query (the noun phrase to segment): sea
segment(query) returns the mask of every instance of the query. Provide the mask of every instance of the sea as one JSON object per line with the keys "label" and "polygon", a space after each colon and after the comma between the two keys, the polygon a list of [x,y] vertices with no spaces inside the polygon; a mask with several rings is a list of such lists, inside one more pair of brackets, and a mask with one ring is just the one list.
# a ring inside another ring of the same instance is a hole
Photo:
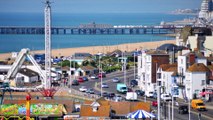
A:
{"label": "sea", "polygon": [[[189,15],[179,15],[159,13],[52,13],[52,26],[74,26],[72,27],[78,26],[81,24],[86,24],[95,22],[97,24],[123,25],[159,25],[161,21],[170,22],[178,20],[182,20],[186,18],[191,18],[195,16]],[[175,39],[172,37],[156,35],[52,35],[52,49],[70,48],[90,46],[104,46],[121,44],[126,43],[132,43],[152,41],[167,40]],[[16,35],[12,34],[8,35],[4,35],[0,34],[0,53],[17,52],[24,48],[28,48],[31,50],[44,50],[44,35]],[[44,13],[0,13],[0,26],[44,26]]]}

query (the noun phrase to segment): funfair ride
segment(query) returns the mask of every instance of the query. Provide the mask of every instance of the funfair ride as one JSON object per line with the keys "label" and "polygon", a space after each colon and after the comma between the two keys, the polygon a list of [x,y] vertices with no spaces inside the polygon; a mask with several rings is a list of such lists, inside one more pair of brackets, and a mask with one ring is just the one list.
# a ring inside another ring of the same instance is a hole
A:
{"label": "funfair ride", "polygon": [[44,72],[41,68],[30,54],[30,50],[26,48],[21,50],[18,55],[15,61],[12,66],[9,70],[7,74],[7,76],[4,82],[8,83],[12,81],[15,77],[25,60],[27,57],[30,60],[37,70],[41,78],[42,82],[42,84],[41,85],[36,87],[37,88],[16,88],[15,86],[11,86],[9,87],[10,89],[19,90],[19,89],[23,90],[27,90],[38,89],[44,97],[48,97],[52,98],[56,91],[56,89],[52,87],[51,86],[51,8],[49,0],[46,0],[45,5],[46,5],[45,8],[44,12],[45,14],[45,50],[45,70]]}
{"label": "funfair ride", "polygon": [[51,97],[51,99],[56,91],[56,89],[52,88],[51,85],[51,8],[49,0],[46,0],[45,5],[46,5],[45,8],[44,12],[45,14],[44,19],[45,17],[45,74],[44,87],[41,91],[41,92],[44,97]]}

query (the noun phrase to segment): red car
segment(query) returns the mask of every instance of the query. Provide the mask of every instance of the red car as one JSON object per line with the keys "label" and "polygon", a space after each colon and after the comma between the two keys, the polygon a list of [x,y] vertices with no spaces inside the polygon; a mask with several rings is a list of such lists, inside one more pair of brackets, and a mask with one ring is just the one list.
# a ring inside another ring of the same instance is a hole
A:
{"label": "red car", "polygon": [[106,74],[104,73],[99,73],[98,76],[99,78],[103,77],[102,78],[106,77]]}
{"label": "red car", "polygon": [[84,82],[83,78],[81,77],[79,77],[78,80],[79,84],[80,83]]}
{"label": "red car", "polygon": [[158,103],[157,105],[157,101],[152,101],[152,106],[157,107]]}

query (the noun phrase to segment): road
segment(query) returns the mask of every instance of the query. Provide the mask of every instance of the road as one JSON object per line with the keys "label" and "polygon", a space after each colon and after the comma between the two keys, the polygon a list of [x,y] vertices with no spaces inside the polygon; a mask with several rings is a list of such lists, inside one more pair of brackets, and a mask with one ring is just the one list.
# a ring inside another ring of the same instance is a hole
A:
{"label": "road", "polygon": [[[107,74],[106,78],[103,78],[102,81],[104,83],[108,83],[106,84],[110,87],[108,88],[103,88],[103,92],[113,93],[117,93],[116,88],[116,83],[113,83],[112,80],[115,77],[119,77],[122,83],[123,81],[124,83],[124,72],[120,71],[119,72],[115,72],[108,74]],[[99,79],[90,79],[89,81],[82,83],[78,86],[72,86],[73,88],[77,90],[82,86],[86,86],[88,88],[94,88],[95,86],[95,82],[99,83],[100,84],[96,87],[99,89],[95,89],[95,94],[100,93],[101,88],[100,85],[101,80]],[[174,120],[188,120],[189,118],[189,114],[178,114],[178,107],[175,106],[174,109]],[[201,114],[201,120],[211,120],[212,117],[213,119],[212,112],[213,114],[213,110],[207,110],[209,111],[200,112]],[[126,72],[126,77],[127,85],[129,85],[129,81],[133,79],[134,79],[134,71],[135,70],[131,69]],[[191,113],[191,120],[199,120],[198,117],[198,111],[192,110]],[[168,108],[168,104],[167,102],[166,111],[166,117],[168,120],[168,113],[169,115]],[[139,100],[143,101],[144,99],[144,97],[139,97],[138,96]],[[147,98],[148,101],[155,101],[155,99],[153,99]],[[152,107],[156,112],[157,114],[157,109],[156,107]],[[162,112],[162,119],[164,118],[165,114]],[[172,110],[170,108],[170,115],[172,114]],[[161,111],[164,111],[163,107],[162,110]],[[171,116],[170,117],[171,119]]]}

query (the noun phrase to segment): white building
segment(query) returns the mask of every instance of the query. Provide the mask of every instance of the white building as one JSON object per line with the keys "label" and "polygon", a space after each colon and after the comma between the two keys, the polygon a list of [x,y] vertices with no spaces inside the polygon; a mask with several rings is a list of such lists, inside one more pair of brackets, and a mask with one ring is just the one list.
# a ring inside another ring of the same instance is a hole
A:
{"label": "white building", "polygon": [[23,69],[20,69],[16,76],[16,80],[15,78],[16,82],[16,83],[21,82],[19,80],[23,81],[25,83],[30,83],[37,82],[39,79],[39,74],[31,70],[26,68],[21,68]]}
{"label": "white building", "polygon": [[166,93],[171,94],[172,84],[172,74],[177,71],[177,64],[162,64],[158,69],[158,81],[161,81],[161,88],[162,86],[161,92],[165,92]]}
{"label": "white building", "polygon": [[162,64],[168,64],[169,62],[169,55],[167,54],[163,51],[155,51],[152,50],[148,51],[143,51],[141,55],[139,56],[138,57],[138,78],[139,76],[138,84],[139,88],[147,92],[145,93],[148,94],[150,92],[154,92],[156,90],[157,74],[157,68]]}
{"label": "white building", "polygon": [[207,68],[204,64],[200,63],[196,63],[194,64],[188,68],[187,73],[186,71],[186,76],[185,81],[186,79],[185,86],[186,94],[189,99],[193,99],[193,96],[194,94],[199,95],[199,93],[203,90],[201,89],[206,88],[206,82],[208,78],[208,76],[207,76],[210,71],[209,72],[208,66]]}

